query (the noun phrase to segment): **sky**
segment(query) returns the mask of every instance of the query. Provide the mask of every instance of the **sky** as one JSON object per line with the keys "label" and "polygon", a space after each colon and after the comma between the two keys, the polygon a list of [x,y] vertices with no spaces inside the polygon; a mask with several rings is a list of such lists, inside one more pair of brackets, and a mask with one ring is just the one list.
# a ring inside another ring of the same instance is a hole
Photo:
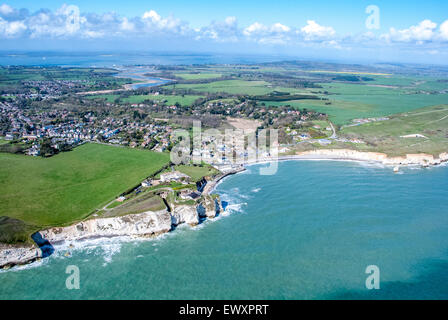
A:
{"label": "sky", "polygon": [[77,50],[108,51],[121,50],[215,52],[247,54],[259,53],[268,54],[280,54],[304,58],[313,57],[325,59],[338,58],[356,61],[416,62],[448,64],[448,0],[405,1],[387,0],[312,0],[239,1],[185,0],[146,1],[130,0],[75,0],[71,1],[49,0],[0,0],[0,41],[2,50]]}

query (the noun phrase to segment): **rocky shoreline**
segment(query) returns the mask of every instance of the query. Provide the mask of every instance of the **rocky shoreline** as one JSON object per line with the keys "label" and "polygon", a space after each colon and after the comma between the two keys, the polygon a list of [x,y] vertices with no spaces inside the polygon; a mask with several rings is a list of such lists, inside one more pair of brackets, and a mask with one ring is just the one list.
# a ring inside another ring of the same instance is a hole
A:
{"label": "rocky shoreline", "polygon": [[[94,218],[66,227],[57,227],[43,230],[38,233],[40,237],[52,245],[60,244],[73,241],[81,241],[96,238],[107,238],[125,236],[139,238],[151,238],[174,230],[178,225],[185,224],[192,226],[198,225],[205,219],[212,219],[224,211],[218,196],[214,197],[210,195],[221,180],[230,175],[236,174],[245,170],[243,165],[216,176],[214,180],[207,182],[202,193],[203,199],[198,205],[182,205],[172,204],[171,211],[165,210],[154,212],[150,211],[142,213],[109,218]],[[448,152],[442,153],[438,157],[428,154],[409,154],[397,157],[390,157],[386,154],[375,152],[364,152],[347,149],[323,149],[303,152],[288,156],[281,156],[277,158],[268,157],[245,163],[247,165],[266,162],[294,160],[338,160],[376,162],[384,165],[397,166],[416,165],[425,167],[439,165],[448,161]],[[37,244],[19,245],[8,245],[0,244],[0,268],[9,268],[13,266],[31,263],[44,257],[42,250]]]}
{"label": "rocky shoreline", "polygon": [[[178,225],[185,224],[192,226],[196,226],[206,219],[212,219],[219,215],[223,210],[219,197],[215,196],[205,195],[203,201],[197,205],[180,205],[172,204],[170,213],[167,209],[155,212],[151,211],[138,214],[134,214],[117,217],[89,219],[67,227],[56,227],[41,231],[37,233],[38,237],[50,245],[58,245],[78,241],[100,238],[108,238],[124,236],[136,238],[150,238],[173,231]],[[13,245],[0,245],[0,268],[7,269],[16,265],[24,265],[45,257],[43,253],[45,249],[33,244],[13,246]]]}

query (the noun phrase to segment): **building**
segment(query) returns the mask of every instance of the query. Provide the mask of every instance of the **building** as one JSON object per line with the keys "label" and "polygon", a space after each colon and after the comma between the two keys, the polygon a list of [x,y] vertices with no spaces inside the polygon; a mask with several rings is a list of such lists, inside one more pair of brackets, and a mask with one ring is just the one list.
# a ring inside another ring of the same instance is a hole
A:
{"label": "building", "polygon": [[190,182],[190,178],[189,176],[178,171],[174,171],[170,172],[164,173],[160,175],[160,181],[163,182],[174,182],[172,181],[179,182],[185,182],[189,183]]}
{"label": "building", "polygon": [[200,197],[202,195],[198,192],[189,190],[182,190],[184,191],[180,192],[179,197],[184,200],[194,200]]}
{"label": "building", "polygon": [[152,186],[152,181],[149,179],[145,179],[147,180],[144,180],[141,184],[142,187],[147,188],[151,186]]}

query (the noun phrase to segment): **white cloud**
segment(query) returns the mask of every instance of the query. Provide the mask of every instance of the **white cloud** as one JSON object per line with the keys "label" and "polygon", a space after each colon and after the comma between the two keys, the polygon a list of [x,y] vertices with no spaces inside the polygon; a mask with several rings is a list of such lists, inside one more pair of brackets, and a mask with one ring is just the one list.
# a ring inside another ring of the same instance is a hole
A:
{"label": "white cloud", "polygon": [[276,23],[271,27],[271,31],[274,32],[280,33],[285,32],[289,32],[291,29],[287,26],[284,25],[280,23]]}
{"label": "white cloud", "polygon": [[208,38],[217,41],[224,42],[222,41],[233,42],[238,41],[240,35],[240,31],[238,27],[238,23],[236,17],[230,16],[226,17],[224,21],[212,21],[209,26],[201,28],[195,29],[194,31],[196,34],[195,39],[199,40]]}
{"label": "white cloud", "polygon": [[161,37],[168,40],[173,38],[185,40],[190,43],[194,40],[246,44],[253,43],[298,46],[305,47],[349,49],[354,46],[363,47],[375,47],[385,45],[384,41],[397,46],[426,45],[421,52],[429,52],[436,49],[443,53],[448,40],[448,19],[438,26],[436,22],[427,19],[407,28],[399,29],[391,28],[387,33],[380,36],[370,31],[343,35],[337,34],[333,27],[321,25],[313,20],[308,20],[305,26],[288,26],[279,22],[270,25],[264,24],[260,21],[244,26],[240,26],[236,17],[230,16],[221,21],[212,21],[207,25],[193,29],[188,23],[171,16],[163,16],[154,10],[149,10],[136,17],[123,16],[113,12],[100,14],[94,13],[81,13],[76,6],[64,5],[56,10],[41,9],[35,12],[30,12],[26,9],[17,9],[3,3],[0,7],[0,39],[27,39],[84,39],[89,38],[102,39],[144,39]]}
{"label": "white cloud", "polygon": [[122,30],[127,31],[131,31],[135,29],[135,24],[129,21],[128,18],[124,17],[122,20],[120,27]]}
{"label": "white cloud", "polygon": [[233,26],[237,24],[237,20],[236,17],[232,16],[230,16],[226,18],[224,22],[226,22],[224,23],[230,26]]}
{"label": "white cloud", "polygon": [[243,34],[250,37],[252,35],[267,31],[267,27],[260,23],[256,22],[251,25],[245,28],[243,32]]}
{"label": "white cloud", "polygon": [[171,16],[166,18],[161,17],[156,11],[152,10],[143,13],[142,20],[146,28],[146,31],[160,31],[164,32],[177,33],[181,34],[186,29],[186,25],[179,20]]}
{"label": "white cloud", "polygon": [[313,20],[307,20],[307,25],[302,28],[301,27],[301,32],[303,35],[305,40],[315,40],[328,39],[334,36],[336,32],[335,31],[332,27],[322,26]]}
{"label": "white cloud", "polygon": [[154,10],[150,10],[150,11],[144,13],[142,17],[144,19],[151,20],[153,22],[159,22],[161,20],[161,16],[155,11]]}
{"label": "white cloud", "polygon": [[2,36],[6,38],[11,38],[16,37],[20,35],[27,29],[26,25],[22,22],[21,21],[17,21],[9,22],[0,17],[0,37]]}
{"label": "white cloud", "polygon": [[14,9],[8,5],[6,4],[2,4],[0,7],[0,14],[3,15],[8,15],[13,13],[14,11]]}
{"label": "white cloud", "polygon": [[409,27],[408,29],[396,30],[395,28],[391,28],[388,34],[382,36],[382,38],[389,42],[414,42],[421,43],[427,41],[431,41],[434,37],[437,24],[428,19],[422,21],[417,25]]}
{"label": "white cloud", "polygon": [[440,35],[440,37],[443,41],[444,40],[448,41],[448,20],[447,20],[441,24],[439,29]]}
{"label": "white cloud", "polygon": [[270,26],[267,26],[258,22],[256,22],[251,25],[245,28],[242,33],[249,39],[263,44],[283,44],[287,42],[291,39],[291,28],[280,23],[276,23]]}

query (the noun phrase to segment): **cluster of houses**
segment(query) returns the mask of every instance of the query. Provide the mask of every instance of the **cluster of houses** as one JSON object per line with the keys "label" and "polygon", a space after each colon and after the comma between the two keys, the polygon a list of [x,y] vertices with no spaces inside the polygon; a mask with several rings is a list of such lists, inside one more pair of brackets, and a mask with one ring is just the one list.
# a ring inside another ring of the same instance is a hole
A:
{"label": "cluster of houses", "polygon": [[[140,122],[136,121],[132,122],[125,121],[125,116],[118,118],[111,116],[101,118],[91,113],[82,115],[63,109],[38,112],[32,109],[19,107],[15,99],[11,101],[0,101],[0,136],[4,136],[5,140],[20,140],[26,142],[29,146],[26,154],[35,156],[39,155],[40,141],[45,138],[51,138],[56,150],[61,143],[74,146],[91,141],[106,142],[112,144],[130,144],[130,146],[150,147],[156,151],[164,151],[169,147],[172,130],[171,126],[155,123]],[[132,141],[132,132],[144,132],[143,142],[138,140]]]}
{"label": "cluster of houses", "polygon": [[[38,81],[22,81],[22,85],[26,88],[32,89],[31,92],[38,92],[32,95],[40,97],[44,100],[54,98],[60,96],[69,92],[74,92],[78,90],[84,90],[89,87],[89,81],[85,80],[42,80]],[[33,99],[33,96],[28,97]]]}

